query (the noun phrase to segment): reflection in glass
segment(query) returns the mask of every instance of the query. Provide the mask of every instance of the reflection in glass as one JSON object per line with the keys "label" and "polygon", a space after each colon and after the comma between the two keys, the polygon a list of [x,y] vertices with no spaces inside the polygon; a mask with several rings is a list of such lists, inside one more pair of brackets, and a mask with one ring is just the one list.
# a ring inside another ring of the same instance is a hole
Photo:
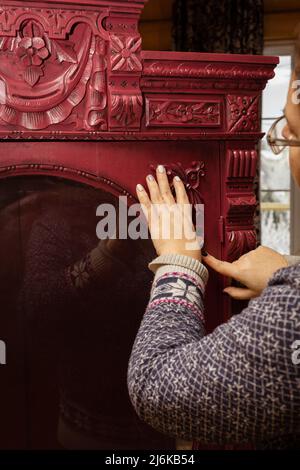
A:
{"label": "reflection in glass", "polygon": [[[114,240],[116,241],[98,240],[96,236],[96,209],[100,203],[112,203],[118,210],[118,199],[106,192],[63,181],[41,178],[6,180],[1,187],[0,195],[1,207],[0,214],[2,230],[2,264],[0,270],[0,279],[4,297],[5,308],[19,333],[17,337],[8,332],[12,328],[8,316],[6,320],[11,352],[16,357],[15,367],[17,371],[14,378],[18,388],[15,395],[8,395],[7,422],[11,419],[10,410],[18,404],[20,409],[19,422],[24,421],[25,446],[33,448],[56,447],[101,449],[172,448],[173,442],[141,422],[135,413],[128,397],[126,379],[128,360],[136,333],[148,300],[152,278],[146,264],[154,257],[151,241]],[[18,447],[17,437],[15,442],[11,442],[9,447]]]}

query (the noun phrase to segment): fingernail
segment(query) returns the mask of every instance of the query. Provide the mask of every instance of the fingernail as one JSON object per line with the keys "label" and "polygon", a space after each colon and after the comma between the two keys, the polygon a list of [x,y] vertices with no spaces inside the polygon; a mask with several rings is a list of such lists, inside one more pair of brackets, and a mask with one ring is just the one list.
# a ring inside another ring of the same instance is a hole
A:
{"label": "fingernail", "polygon": [[147,177],[148,181],[153,181],[154,179],[154,178],[150,173]]}
{"label": "fingernail", "polygon": [[174,180],[178,182],[182,181],[181,180],[179,176],[175,176]]}
{"label": "fingernail", "polygon": [[158,172],[160,173],[164,173],[165,171],[165,169],[163,165],[159,165],[157,168]]}
{"label": "fingernail", "polygon": [[144,191],[144,187],[140,184],[137,185],[137,190],[141,192]]}
{"label": "fingernail", "polygon": [[206,250],[202,250],[201,252],[202,256],[206,257],[207,255],[208,257],[208,252],[207,254]]}

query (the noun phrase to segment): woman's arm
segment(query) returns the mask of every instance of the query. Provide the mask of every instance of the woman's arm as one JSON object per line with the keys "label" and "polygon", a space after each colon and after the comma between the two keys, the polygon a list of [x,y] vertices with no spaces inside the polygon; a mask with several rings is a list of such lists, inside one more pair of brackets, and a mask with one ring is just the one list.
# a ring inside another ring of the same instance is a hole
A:
{"label": "woman's arm", "polygon": [[300,323],[299,319],[300,303],[299,289],[300,281],[300,269],[294,266],[278,271],[260,297],[253,299],[244,311],[216,329],[212,334],[204,336],[203,306],[202,301],[203,283],[194,272],[182,274],[177,266],[164,266],[164,275],[157,272],[150,301],[132,350],[128,372],[128,385],[131,401],[139,416],[149,424],[163,433],[189,440],[194,439],[207,443],[226,443],[259,442],[295,433],[299,426],[300,399],[299,376],[299,367],[292,362],[292,343],[300,337]]}
{"label": "woman's arm", "polygon": [[[235,443],[250,442],[261,443],[267,439],[299,433],[300,390],[299,385],[299,368],[292,360],[292,344],[300,335],[299,313],[300,309],[300,265],[287,267],[287,262],[281,255],[265,248],[259,248],[230,264],[203,253],[207,264],[221,274],[231,277],[244,284],[244,288],[226,288],[228,294],[246,297],[250,294],[255,297],[243,312],[217,328],[212,334],[204,336],[203,304],[202,300],[206,280],[200,249],[189,252],[185,238],[178,240],[171,236],[169,241],[159,237],[153,241],[158,255],[174,257],[169,264],[164,260],[156,273],[150,301],[134,344],[128,368],[128,387],[131,400],[139,416],[155,428],[167,434],[189,440],[194,439],[209,443]],[[163,215],[174,203],[179,211],[188,200],[182,182],[175,180],[176,202],[171,194],[165,171],[157,171],[157,182],[147,178],[150,197],[140,184],[137,188],[137,193],[148,221],[151,234],[160,233],[161,217],[155,220],[151,216],[153,205],[164,206]],[[187,261],[185,268],[175,259],[180,253]],[[183,219],[183,223],[191,224],[190,220]]]}

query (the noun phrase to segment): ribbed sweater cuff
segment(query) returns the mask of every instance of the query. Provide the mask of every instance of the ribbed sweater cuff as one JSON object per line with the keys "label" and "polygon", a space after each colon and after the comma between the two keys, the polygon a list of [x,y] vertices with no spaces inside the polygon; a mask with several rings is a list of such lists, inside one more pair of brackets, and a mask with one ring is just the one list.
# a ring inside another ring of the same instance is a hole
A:
{"label": "ribbed sweater cuff", "polygon": [[[174,271],[176,267],[180,267],[185,269],[187,274],[191,272],[196,275],[200,277],[205,286],[207,283],[209,276],[208,270],[200,261],[188,256],[179,254],[166,254],[158,257],[151,262],[150,262],[148,266],[151,271],[155,273],[155,280],[163,274],[169,271]],[[163,266],[163,270],[161,269]]]}

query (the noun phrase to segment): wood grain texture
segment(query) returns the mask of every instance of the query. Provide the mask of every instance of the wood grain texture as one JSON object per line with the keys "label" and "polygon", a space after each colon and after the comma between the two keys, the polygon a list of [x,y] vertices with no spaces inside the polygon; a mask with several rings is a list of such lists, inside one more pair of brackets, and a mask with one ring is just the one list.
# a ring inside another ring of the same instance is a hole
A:
{"label": "wood grain texture", "polygon": [[264,23],[264,35],[266,41],[275,40],[292,40],[296,37],[297,33],[300,23],[300,1],[298,11],[288,12],[289,11],[281,12],[274,12],[265,14]]}
{"label": "wood grain texture", "polygon": [[143,50],[172,50],[172,8],[173,0],[150,0],[146,5],[143,11],[140,24],[140,30],[143,40]]}

